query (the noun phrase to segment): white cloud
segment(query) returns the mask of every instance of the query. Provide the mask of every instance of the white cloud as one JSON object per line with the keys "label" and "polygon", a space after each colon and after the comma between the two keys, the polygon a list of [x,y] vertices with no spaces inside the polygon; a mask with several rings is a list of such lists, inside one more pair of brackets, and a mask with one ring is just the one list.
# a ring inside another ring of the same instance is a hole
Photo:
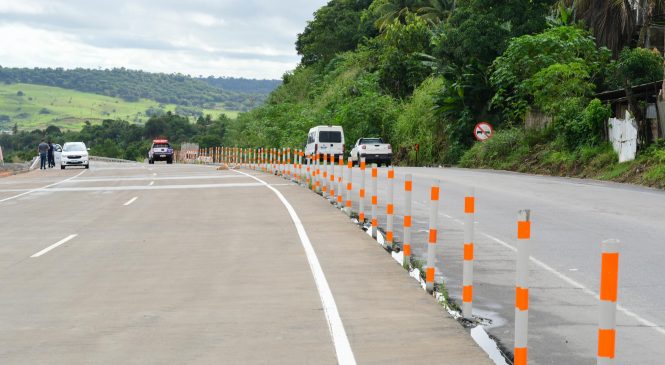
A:
{"label": "white cloud", "polygon": [[288,0],[277,2],[270,0],[192,0],[185,2],[177,0],[118,0],[114,2],[83,0],[0,0],[0,64],[5,67],[59,67],[70,68],[81,67],[98,68],[122,67],[157,72],[177,72],[194,75],[237,76],[257,78],[280,78],[283,73],[294,68],[299,60],[294,47],[297,34],[302,31],[315,10],[325,4],[328,0]]}

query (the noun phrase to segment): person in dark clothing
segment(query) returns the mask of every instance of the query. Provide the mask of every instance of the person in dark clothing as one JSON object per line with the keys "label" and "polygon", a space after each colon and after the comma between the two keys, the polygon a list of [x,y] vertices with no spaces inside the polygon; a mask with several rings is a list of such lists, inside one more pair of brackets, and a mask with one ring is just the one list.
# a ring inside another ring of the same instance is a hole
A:
{"label": "person in dark clothing", "polygon": [[49,146],[45,141],[43,138],[38,146],[38,151],[40,158],[40,169],[46,169],[47,157]]}
{"label": "person in dark clothing", "polygon": [[49,168],[53,168],[55,165],[54,150],[54,146],[53,144],[49,139],[48,143],[49,147],[48,154],[48,162]]}

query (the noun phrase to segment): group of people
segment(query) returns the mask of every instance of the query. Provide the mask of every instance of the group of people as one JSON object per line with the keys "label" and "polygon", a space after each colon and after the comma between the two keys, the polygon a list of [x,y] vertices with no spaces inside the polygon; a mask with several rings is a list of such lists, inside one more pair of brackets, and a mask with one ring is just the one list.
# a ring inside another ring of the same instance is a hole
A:
{"label": "group of people", "polygon": [[47,143],[43,138],[38,146],[38,151],[40,158],[40,169],[46,169],[47,163],[49,169],[55,167],[55,157],[54,153],[55,145],[49,140]]}

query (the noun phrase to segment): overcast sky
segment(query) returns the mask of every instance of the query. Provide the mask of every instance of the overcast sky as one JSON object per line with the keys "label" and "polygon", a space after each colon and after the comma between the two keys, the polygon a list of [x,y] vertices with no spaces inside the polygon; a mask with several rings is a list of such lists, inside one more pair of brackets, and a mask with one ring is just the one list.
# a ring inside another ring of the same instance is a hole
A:
{"label": "overcast sky", "polygon": [[296,35],[303,31],[307,21],[313,18],[313,13],[329,0],[114,0],[0,0],[0,65],[4,67],[24,67],[105,68],[122,67],[168,73],[179,72],[194,76],[205,75],[280,79],[283,73],[294,68],[299,60],[295,48]]}

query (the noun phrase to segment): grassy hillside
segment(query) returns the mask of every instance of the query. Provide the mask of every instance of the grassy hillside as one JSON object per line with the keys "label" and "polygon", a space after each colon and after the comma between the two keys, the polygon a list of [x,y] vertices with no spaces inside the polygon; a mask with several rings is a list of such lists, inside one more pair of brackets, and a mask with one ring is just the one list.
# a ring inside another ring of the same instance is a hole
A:
{"label": "grassy hillside", "polygon": [[232,118],[236,117],[239,112],[226,110],[219,104],[214,104],[215,108],[183,107],[172,104],[162,104],[156,101],[147,99],[140,99],[134,102],[129,102],[122,99],[54,87],[29,84],[0,84],[0,130],[10,130],[15,122],[20,129],[44,128],[49,125],[54,125],[64,129],[79,130],[88,120],[92,123],[100,122],[104,119],[121,119],[137,123],[143,123],[148,119],[151,113],[160,113],[168,111],[177,112],[184,115],[189,114],[193,119],[197,113],[210,114],[215,117],[222,113]]}
{"label": "grassy hillside", "polygon": [[209,78],[205,79],[193,78],[189,75],[156,73],[119,68],[100,70],[78,68],[74,69],[52,68],[8,68],[0,66],[0,82],[7,84],[18,84],[22,83],[49,86],[119,98],[129,102],[135,102],[141,99],[149,99],[166,104],[174,104],[186,107],[212,108],[216,105],[223,105],[227,110],[248,111],[262,104],[268,93],[277,86],[265,88],[271,84],[271,80],[253,80],[229,78]]}

